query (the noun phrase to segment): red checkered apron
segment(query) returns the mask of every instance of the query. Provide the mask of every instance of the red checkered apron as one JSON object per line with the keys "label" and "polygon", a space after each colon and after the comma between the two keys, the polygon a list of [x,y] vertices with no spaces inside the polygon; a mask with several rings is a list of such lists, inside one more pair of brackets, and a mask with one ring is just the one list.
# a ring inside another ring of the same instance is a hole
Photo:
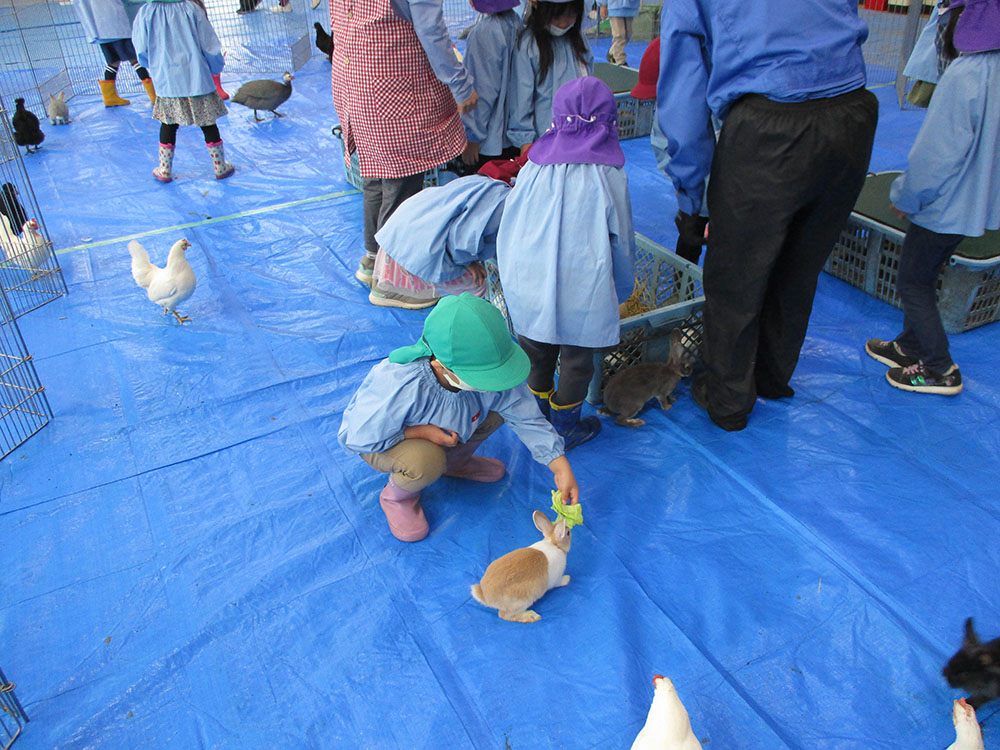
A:
{"label": "red checkered apron", "polygon": [[400,178],[419,173],[440,165],[459,154],[466,145],[464,129],[451,91],[436,78],[411,23],[395,16],[389,0],[331,0],[331,34],[334,44],[332,60],[332,92],[343,133],[348,170],[350,154],[358,150],[361,176],[373,178]]}

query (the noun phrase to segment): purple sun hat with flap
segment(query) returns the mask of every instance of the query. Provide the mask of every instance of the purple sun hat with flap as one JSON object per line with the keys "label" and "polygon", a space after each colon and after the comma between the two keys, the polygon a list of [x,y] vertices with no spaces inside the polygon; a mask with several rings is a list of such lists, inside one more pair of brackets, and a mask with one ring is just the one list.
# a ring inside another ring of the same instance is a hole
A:
{"label": "purple sun hat with flap", "polygon": [[472,4],[476,11],[486,14],[492,14],[514,9],[520,4],[520,0],[472,0]]}
{"label": "purple sun hat with flap", "polygon": [[606,83],[592,75],[571,80],[558,89],[553,100],[552,124],[549,129],[537,139],[528,152],[529,161],[541,165],[584,163],[621,167],[625,164],[625,157],[619,142],[617,120],[617,105],[613,93]]}
{"label": "purple sun hat with flap", "polygon": [[950,7],[954,9],[964,5],[964,9],[956,25],[954,32],[954,46],[961,53],[974,53],[1000,50],[1000,0],[953,0]]}

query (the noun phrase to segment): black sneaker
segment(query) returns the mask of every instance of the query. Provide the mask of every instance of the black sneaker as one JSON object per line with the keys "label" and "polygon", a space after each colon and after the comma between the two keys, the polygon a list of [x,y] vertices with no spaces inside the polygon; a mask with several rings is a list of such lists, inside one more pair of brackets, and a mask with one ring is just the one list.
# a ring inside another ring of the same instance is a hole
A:
{"label": "black sneaker", "polygon": [[903,390],[915,392],[945,395],[955,395],[961,392],[963,386],[959,369],[955,364],[944,374],[935,373],[927,369],[921,361],[907,367],[893,367],[887,371],[886,378],[890,385]]}
{"label": "black sneaker", "polygon": [[866,343],[865,348],[866,353],[874,359],[890,367],[905,368],[917,363],[918,359],[907,355],[901,352],[897,344],[893,341],[886,341],[878,339],[871,339]]}

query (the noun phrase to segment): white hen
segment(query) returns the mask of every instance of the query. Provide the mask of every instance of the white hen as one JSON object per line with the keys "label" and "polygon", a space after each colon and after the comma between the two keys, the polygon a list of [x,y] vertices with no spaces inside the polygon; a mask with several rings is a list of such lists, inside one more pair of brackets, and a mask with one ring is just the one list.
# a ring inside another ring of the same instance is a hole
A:
{"label": "white hen", "polygon": [[10,259],[17,255],[19,255],[22,249],[21,241],[17,234],[13,229],[6,215],[0,212],[0,248],[2,248],[5,258]]}
{"label": "white hen", "polygon": [[44,237],[39,231],[39,225],[36,219],[32,218],[23,224],[22,254],[18,263],[20,267],[37,272],[44,269],[45,263],[49,256],[47,244]]}
{"label": "white hen", "polygon": [[653,677],[654,695],[645,724],[631,746],[631,750],[702,750],[702,745],[693,733],[687,711],[681,702],[671,680],[659,675]]}
{"label": "white hen", "polygon": [[949,750],[984,750],[984,744],[981,729],[977,720],[976,713],[972,706],[968,705],[964,697],[954,701],[953,708],[953,722],[956,733],[956,741],[946,749]]}
{"label": "white hen", "polygon": [[164,314],[172,313],[181,324],[192,319],[181,316],[175,308],[191,297],[196,287],[195,273],[184,255],[190,244],[185,238],[174,243],[170,250],[165,268],[157,267],[150,262],[148,253],[142,245],[136,241],[130,241],[128,247],[131,257],[131,269],[133,278],[139,287],[146,289],[148,299],[164,308]]}

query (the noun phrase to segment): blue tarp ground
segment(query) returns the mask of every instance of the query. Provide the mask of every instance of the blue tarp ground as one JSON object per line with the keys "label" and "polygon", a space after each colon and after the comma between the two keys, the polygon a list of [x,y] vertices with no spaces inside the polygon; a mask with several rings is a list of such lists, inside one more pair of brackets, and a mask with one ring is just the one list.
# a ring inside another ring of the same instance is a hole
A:
{"label": "blue tarp ground", "polygon": [[[469,598],[468,589],[492,558],[536,539],[530,511],[548,506],[551,477],[504,428],[483,447],[510,468],[495,486],[443,479],[424,494],[433,534],[419,545],[400,544],[389,535],[377,501],[381,478],[335,443],[341,413],[365,372],[392,348],[416,339],[424,314],[373,308],[352,275],[361,246],[360,197],[343,178],[325,61],[316,57],[301,71],[283,119],[258,122],[236,105],[221,126],[236,176],[216,183],[197,129],[181,129],[174,184],[153,181],[156,131],[146,103],[106,111],[96,100],[72,100],[73,125],[48,129],[43,150],[25,159],[71,292],[20,320],[56,415],[52,423],[0,463],[0,660],[32,719],[17,748],[466,748],[480,750],[627,748],[645,719],[654,672],[672,677],[706,748],[723,750],[942,749],[952,742],[951,701],[962,693],[946,686],[940,668],[959,644],[964,617],[974,616],[984,636],[999,636],[996,467],[1000,453],[997,326],[952,337],[967,389],[956,399],[893,391],[862,347],[866,337],[893,335],[901,313],[824,274],[790,401],[758,403],[747,431],[724,434],[693,404],[685,384],[672,411],[648,413],[648,426],[632,431],[606,422],[602,436],[569,454],[583,492],[586,526],[575,533],[568,569],[573,581],[539,602],[539,624],[507,624]],[[77,250],[74,246],[191,223],[141,240],[159,262],[177,238],[188,237],[199,289],[183,309],[194,321],[182,328],[149,303],[132,282],[124,239]],[[672,245],[674,200],[643,139],[625,142],[637,230]],[[872,169],[901,168],[922,115],[897,111],[890,89],[880,89],[884,109]],[[1000,743],[994,704],[982,710],[987,746]]]}

